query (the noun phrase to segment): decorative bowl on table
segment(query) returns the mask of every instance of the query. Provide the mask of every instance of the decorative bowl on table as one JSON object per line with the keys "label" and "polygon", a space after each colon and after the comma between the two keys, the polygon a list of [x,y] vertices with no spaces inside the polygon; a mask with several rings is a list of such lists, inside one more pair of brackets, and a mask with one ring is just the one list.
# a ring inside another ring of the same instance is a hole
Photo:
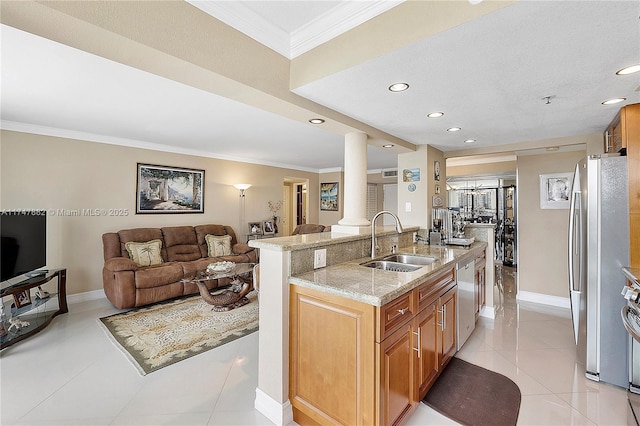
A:
{"label": "decorative bowl on table", "polygon": [[234,262],[227,261],[223,261],[221,262],[217,262],[211,263],[207,266],[206,271],[209,274],[211,274],[223,272],[228,272],[232,270],[235,266]]}

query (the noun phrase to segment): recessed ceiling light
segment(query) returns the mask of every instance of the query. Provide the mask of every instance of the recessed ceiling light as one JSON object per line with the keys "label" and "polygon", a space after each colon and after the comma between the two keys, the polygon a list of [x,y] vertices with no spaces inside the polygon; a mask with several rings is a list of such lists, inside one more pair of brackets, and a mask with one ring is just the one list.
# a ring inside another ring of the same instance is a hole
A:
{"label": "recessed ceiling light", "polygon": [[461,130],[461,128],[459,127],[452,127],[447,129],[448,132],[456,132]]}
{"label": "recessed ceiling light", "polygon": [[406,90],[409,88],[409,84],[407,83],[402,82],[400,83],[395,83],[388,87],[388,91],[389,90],[393,92],[401,92]]}
{"label": "recessed ceiling light", "polygon": [[442,112],[434,112],[426,115],[428,116],[426,117],[431,118],[438,118],[443,116],[445,114]]}
{"label": "recessed ceiling light", "polygon": [[601,103],[604,105],[609,105],[616,104],[622,102],[626,100],[626,98],[614,98],[612,99],[607,100]]}
{"label": "recessed ceiling light", "polygon": [[320,118],[313,118],[308,121],[312,124],[321,124],[325,122],[325,120]]}
{"label": "recessed ceiling light", "polygon": [[384,148],[390,148],[394,147],[394,144],[386,144],[381,146]]}
{"label": "recessed ceiling light", "polygon": [[638,72],[640,72],[640,64],[634,64],[636,65],[629,66],[622,69],[616,72],[616,75],[626,75]]}
{"label": "recessed ceiling light", "polygon": [[465,143],[474,143],[477,141],[474,139],[468,139],[463,142]]}

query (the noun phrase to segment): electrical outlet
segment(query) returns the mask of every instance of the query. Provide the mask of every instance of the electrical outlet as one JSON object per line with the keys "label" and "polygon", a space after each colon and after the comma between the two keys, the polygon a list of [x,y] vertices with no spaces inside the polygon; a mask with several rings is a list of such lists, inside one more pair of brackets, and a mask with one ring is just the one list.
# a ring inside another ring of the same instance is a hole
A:
{"label": "electrical outlet", "polygon": [[405,212],[411,212],[412,210],[412,203],[410,202],[406,202],[405,205]]}
{"label": "electrical outlet", "polygon": [[325,267],[326,267],[326,249],[319,249],[314,251],[314,269]]}

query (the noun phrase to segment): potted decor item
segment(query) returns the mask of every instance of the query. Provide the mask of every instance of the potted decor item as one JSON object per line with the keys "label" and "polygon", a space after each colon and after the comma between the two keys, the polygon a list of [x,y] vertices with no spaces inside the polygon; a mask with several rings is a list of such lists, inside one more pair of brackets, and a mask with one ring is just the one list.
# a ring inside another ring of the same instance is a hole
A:
{"label": "potted decor item", "polygon": [[277,201],[279,202],[273,203],[272,201],[268,201],[268,206],[270,211],[271,211],[273,223],[274,230],[274,234],[278,234],[277,220],[278,218],[276,214],[281,208],[283,204],[282,200]]}

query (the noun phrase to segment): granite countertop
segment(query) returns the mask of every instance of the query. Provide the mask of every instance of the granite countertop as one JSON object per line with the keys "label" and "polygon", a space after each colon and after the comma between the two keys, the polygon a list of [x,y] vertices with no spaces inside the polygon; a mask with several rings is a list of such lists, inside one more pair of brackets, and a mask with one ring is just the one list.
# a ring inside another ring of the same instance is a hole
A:
{"label": "granite countertop", "polygon": [[431,276],[448,267],[453,267],[457,262],[475,258],[486,248],[486,242],[476,242],[467,248],[456,246],[432,246],[420,244],[416,244],[398,249],[398,254],[413,254],[433,257],[437,259],[434,263],[424,266],[413,272],[394,272],[364,267],[359,264],[372,259],[368,258],[358,259],[300,274],[290,278],[290,283],[344,297],[376,306],[381,306],[408,292],[421,284]]}
{"label": "granite countertop", "polygon": [[[257,248],[278,251],[300,250],[318,247],[323,247],[329,245],[361,240],[364,238],[368,239],[371,236],[355,234],[343,234],[331,232],[316,233],[256,240],[252,240],[248,242],[249,246]],[[382,236],[398,234],[394,226],[378,226],[376,229],[376,237],[378,238]],[[417,232],[420,228],[417,226],[406,226],[403,233]]]}

